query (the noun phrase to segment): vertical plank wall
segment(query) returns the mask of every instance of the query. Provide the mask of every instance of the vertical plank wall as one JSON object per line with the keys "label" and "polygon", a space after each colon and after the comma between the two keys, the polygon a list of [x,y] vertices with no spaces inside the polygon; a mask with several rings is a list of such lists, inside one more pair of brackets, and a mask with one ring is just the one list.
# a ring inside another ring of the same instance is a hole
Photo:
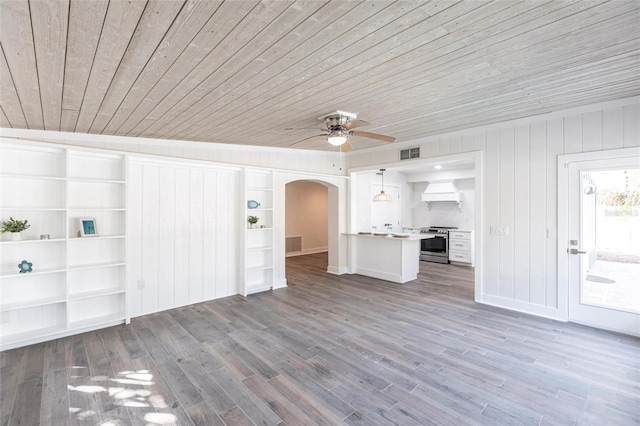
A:
{"label": "vertical plank wall", "polygon": [[235,253],[237,249],[235,234],[238,224],[238,210],[239,176],[237,171],[209,167],[137,161],[133,160],[129,172],[128,229],[129,285],[129,311],[133,317],[189,304],[237,294],[238,270]]}
{"label": "vertical plank wall", "polygon": [[[494,125],[408,142],[401,146],[421,146],[422,159],[464,152],[483,151],[486,171],[484,202],[484,276],[483,301],[532,313],[553,316],[557,315],[557,156],[561,154],[606,150],[640,145],[640,122],[638,100],[634,98],[591,107],[587,113],[561,113]],[[218,231],[212,245],[199,247],[190,220],[202,220],[204,233],[233,222],[241,213],[219,207],[224,193],[231,194],[228,206],[236,206],[239,181],[236,172],[223,169],[176,166],[150,162],[148,171],[136,163],[129,174],[128,231],[130,248],[128,253],[129,283],[132,315],[165,309],[227,294],[219,285],[234,282],[236,250],[233,236]],[[315,172],[343,177],[347,169],[397,162],[399,144],[356,151],[348,155],[326,152],[213,144],[197,144],[181,141],[162,141],[99,135],[82,135],[72,140],[67,134],[22,132],[21,137],[61,144],[229,163],[236,166],[248,165],[280,168],[296,175],[295,171]],[[158,289],[136,290],[138,280],[148,273],[154,278],[155,261],[158,265]],[[153,245],[154,231],[159,240],[172,239],[173,244],[158,244],[158,254],[141,251],[143,235]],[[202,213],[192,212],[191,197],[197,196],[198,184],[203,188]],[[507,236],[489,235],[490,226],[510,228]],[[339,201],[340,217],[347,212],[346,198]],[[151,200],[145,208],[149,216],[142,215],[143,200]],[[215,176],[216,186],[207,183],[208,176]],[[202,261],[206,270],[192,272],[191,267],[199,268]],[[284,266],[278,265],[276,271],[284,278]],[[215,252],[216,264],[205,264]],[[203,176],[190,175],[196,168]],[[193,178],[197,188],[189,189]],[[157,261],[169,257],[173,262]],[[339,255],[348,258],[341,248]],[[211,196],[214,187],[217,195]]]}
{"label": "vertical plank wall", "polygon": [[[420,145],[422,158],[474,151],[484,151],[485,175],[484,213],[486,221],[484,249],[485,283],[482,296],[483,301],[527,312],[554,317],[558,314],[557,245],[557,156],[564,154],[615,149],[640,145],[640,111],[637,103],[628,102],[627,106],[619,106],[578,114],[570,114],[544,118],[535,118],[461,132],[454,136],[444,135],[417,142],[413,146]],[[377,165],[397,161],[397,147],[350,154],[348,161],[349,168]],[[490,235],[489,227],[509,228],[508,236]]]}

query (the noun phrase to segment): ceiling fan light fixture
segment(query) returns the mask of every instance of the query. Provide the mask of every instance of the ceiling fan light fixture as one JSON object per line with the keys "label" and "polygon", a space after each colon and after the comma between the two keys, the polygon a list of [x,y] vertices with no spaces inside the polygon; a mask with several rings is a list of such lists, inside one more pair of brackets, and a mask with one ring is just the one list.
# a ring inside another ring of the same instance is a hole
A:
{"label": "ceiling fan light fixture", "polygon": [[[341,152],[351,151],[353,148],[350,142],[351,137],[375,139],[389,143],[395,141],[394,137],[375,133],[356,130],[351,130],[365,126],[370,124],[365,121],[356,119],[357,115],[341,111],[338,111],[325,116],[318,117],[318,119],[323,121],[326,128],[325,133],[305,138],[294,143],[290,146],[297,146],[321,138],[325,140],[331,145],[335,147],[340,147]],[[286,128],[285,130],[294,128]]]}
{"label": "ceiling fan light fixture", "polygon": [[327,139],[330,144],[334,146],[340,146],[347,142],[347,137],[341,134],[336,134],[338,135],[330,134]]}

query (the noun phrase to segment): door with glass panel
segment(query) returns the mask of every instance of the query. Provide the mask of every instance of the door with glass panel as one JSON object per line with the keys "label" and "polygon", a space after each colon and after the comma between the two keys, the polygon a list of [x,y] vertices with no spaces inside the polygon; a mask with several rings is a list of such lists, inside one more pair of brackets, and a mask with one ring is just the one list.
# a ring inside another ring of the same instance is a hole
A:
{"label": "door with glass panel", "polygon": [[568,223],[569,239],[569,320],[597,327],[640,336],[640,160],[636,157],[623,158],[583,161],[569,163],[569,219]]}

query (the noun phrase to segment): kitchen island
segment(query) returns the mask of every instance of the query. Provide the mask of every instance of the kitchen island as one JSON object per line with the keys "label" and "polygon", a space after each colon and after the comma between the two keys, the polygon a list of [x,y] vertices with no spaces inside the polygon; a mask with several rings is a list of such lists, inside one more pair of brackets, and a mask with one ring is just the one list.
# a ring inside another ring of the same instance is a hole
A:
{"label": "kitchen island", "polygon": [[403,283],[417,279],[419,268],[420,240],[434,237],[424,234],[393,235],[360,233],[356,234],[349,234],[351,249],[351,269],[352,273],[368,276],[398,283]]}

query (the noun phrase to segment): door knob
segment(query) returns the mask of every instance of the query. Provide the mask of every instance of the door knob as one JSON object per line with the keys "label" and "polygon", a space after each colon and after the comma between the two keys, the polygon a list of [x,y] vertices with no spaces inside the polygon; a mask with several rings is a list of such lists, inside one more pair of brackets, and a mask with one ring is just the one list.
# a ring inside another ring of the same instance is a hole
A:
{"label": "door knob", "polygon": [[573,248],[569,250],[570,255],[571,254],[585,254],[588,252],[586,251],[581,251],[577,249]]}

